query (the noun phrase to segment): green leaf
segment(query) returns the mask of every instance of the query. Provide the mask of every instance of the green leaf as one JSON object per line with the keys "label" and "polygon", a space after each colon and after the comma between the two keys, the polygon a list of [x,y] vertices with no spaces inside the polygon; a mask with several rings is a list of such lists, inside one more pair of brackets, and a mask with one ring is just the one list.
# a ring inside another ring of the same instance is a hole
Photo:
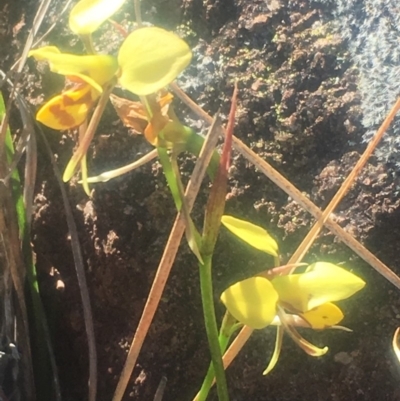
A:
{"label": "green leaf", "polygon": [[[11,186],[13,195],[13,199],[17,215],[17,219],[20,232],[20,239],[25,235],[26,221],[25,208],[21,188],[21,182],[17,167],[11,172]],[[14,153],[14,146],[11,133],[8,125],[6,129],[5,144],[6,152],[7,164],[10,165],[12,161]],[[4,121],[3,120],[6,110],[4,101],[1,91],[0,94],[0,121]]]}
{"label": "green leaf", "polygon": [[330,263],[324,262],[318,262],[311,265],[305,273],[282,276],[275,277],[272,281],[274,287],[279,294],[280,301],[284,306],[299,312],[306,312],[323,304],[348,298],[360,290],[365,286],[365,282],[360,278],[344,269]]}
{"label": "green leaf", "polygon": [[167,150],[164,148],[158,147],[157,150],[158,154],[163,170],[165,176],[170,190],[177,210],[180,211],[182,206],[182,200],[181,198],[177,180],[173,170],[172,166]]}
{"label": "green leaf", "polygon": [[69,17],[69,27],[75,34],[82,35],[87,35],[92,33],[98,29],[101,24],[109,18],[117,11],[121,8],[125,0],[81,0],[71,10]]}
{"label": "green leaf", "polygon": [[234,234],[241,239],[246,242],[253,247],[259,250],[276,257],[278,256],[278,246],[275,240],[270,236],[266,230],[247,221],[238,219],[228,215],[224,215],[221,220],[222,224]]}
{"label": "green leaf", "polygon": [[192,54],[190,49],[186,43],[176,35],[163,29],[156,27],[146,27],[135,30],[127,37],[120,48],[118,56],[118,62],[121,69],[121,74],[119,78],[120,84],[128,90],[138,95],[143,96],[155,93],[169,84],[187,67],[191,60]]}
{"label": "green leaf", "polygon": [[254,329],[261,329],[269,325],[275,317],[278,298],[278,294],[268,279],[261,277],[253,277],[234,284],[222,293],[221,300],[232,315],[240,322]]}
{"label": "green leaf", "polygon": [[[32,336],[31,339],[31,344],[33,356],[33,361],[32,359],[34,374],[37,399],[46,399],[59,400],[59,384],[58,373],[56,368],[51,338],[38,286],[36,267],[33,261],[33,254],[31,246],[31,234],[28,230],[29,226],[27,221],[23,195],[23,190],[18,170],[16,167],[12,172],[10,183],[17,219],[19,234],[22,244],[22,254],[26,271],[27,283],[26,292],[27,311],[29,315],[29,323]],[[12,160],[15,154],[13,141],[9,127],[7,127],[5,140],[6,154],[8,164],[12,164]],[[2,94],[0,91],[0,121],[3,120],[6,110]],[[35,135],[32,131],[31,135]]]}

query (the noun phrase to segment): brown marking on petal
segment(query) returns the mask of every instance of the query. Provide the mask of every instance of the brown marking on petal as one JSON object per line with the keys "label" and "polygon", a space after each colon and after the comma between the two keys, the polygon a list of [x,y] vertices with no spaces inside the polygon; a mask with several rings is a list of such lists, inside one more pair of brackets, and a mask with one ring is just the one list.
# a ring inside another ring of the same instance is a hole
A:
{"label": "brown marking on petal", "polygon": [[65,107],[71,106],[75,104],[76,102],[76,101],[72,99],[72,98],[65,94],[63,94],[62,97],[62,102]]}
{"label": "brown marking on petal", "polygon": [[62,125],[66,127],[71,128],[75,126],[76,124],[75,120],[72,115],[71,115],[66,111],[62,109],[61,108],[59,104],[56,104],[49,107],[50,114],[51,113],[52,113],[60,123]]}
{"label": "brown marking on petal", "polygon": [[67,94],[63,94],[62,97],[63,105],[66,107],[81,104],[88,104],[88,106],[91,102],[91,96],[90,91],[88,91],[82,96],[75,100],[68,95]]}

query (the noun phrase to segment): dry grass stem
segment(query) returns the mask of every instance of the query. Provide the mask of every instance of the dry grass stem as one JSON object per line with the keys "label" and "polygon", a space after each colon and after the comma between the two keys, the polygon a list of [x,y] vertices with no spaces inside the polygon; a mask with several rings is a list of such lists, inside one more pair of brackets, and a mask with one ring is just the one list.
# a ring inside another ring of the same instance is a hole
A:
{"label": "dry grass stem", "polygon": [[306,236],[295,252],[287,263],[299,263],[312,245],[328,218],[348,191],[380,141],[393,120],[400,107],[400,98],[399,98],[370,142],[359,160],[332,199],[322,214]]}

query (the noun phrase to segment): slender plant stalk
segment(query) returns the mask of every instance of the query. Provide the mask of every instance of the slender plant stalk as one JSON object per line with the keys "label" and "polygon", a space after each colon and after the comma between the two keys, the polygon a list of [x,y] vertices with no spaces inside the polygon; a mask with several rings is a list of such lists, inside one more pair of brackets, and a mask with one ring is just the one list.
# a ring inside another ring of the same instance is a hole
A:
{"label": "slender plant stalk", "polygon": [[235,338],[223,356],[223,362],[225,370],[232,362],[246,343],[250,337],[253,331],[253,329],[248,326],[244,326]]}
{"label": "slender plant stalk", "polygon": [[[220,333],[218,339],[219,343],[219,347],[222,353],[224,353],[226,349],[233,331],[232,329],[236,322],[236,321],[226,310],[221,326]],[[213,384],[215,380],[215,375],[214,366],[212,362],[211,362],[201,388],[196,396],[193,401],[205,401]]]}
{"label": "slender plant stalk", "polygon": [[[232,362],[246,343],[250,337],[254,330],[248,326],[244,326],[235,338],[223,356],[223,363],[225,371],[229,367]],[[199,392],[193,400],[194,401],[200,401]],[[211,385],[215,384],[214,383],[214,377],[212,377],[212,381]]]}
{"label": "slender plant stalk", "polygon": [[[178,212],[161,260],[159,265],[139,323],[128,353],[124,367],[122,371],[112,401],[121,401],[127,386],[149,328],[153,319],[162,295],[167,280],[180,244],[180,242],[185,230],[185,220],[182,212]],[[209,131],[187,187],[185,193],[189,211],[192,209],[203,178],[215,147],[218,140],[218,134],[217,127],[220,122],[216,118]]]}
{"label": "slender plant stalk", "polygon": [[96,53],[93,42],[92,35],[93,34],[86,34],[84,35],[80,35],[80,38],[84,45],[86,50],[87,54],[92,54],[92,55],[96,54]]}
{"label": "slender plant stalk", "polygon": [[226,199],[228,174],[230,163],[232,144],[232,138],[235,122],[238,92],[237,84],[235,83],[228,120],[224,144],[217,172],[213,182],[206,206],[202,236],[201,249],[201,254],[204,261],[199,264],[200,276],[200,285],[201,289],[204,318],[212,362],[214,368],[217,385],[217,389],[219,401],[228,401],[229,399],[225,374],[222,361],[221,350],[218,337],[218,332],[215,313],[212,279],[212,259],[221,224],[221,219],[224,212]]}
{"label": "slender plant stalk", "polygon": [[212,280],[212,255],[203,256],[204,263],[199,265],[201,294],[202,300],[204,319],[213,368],[217,384],[218,397],[219,401],[228,401],[229,398],[225,373],[222,359],[222,355],[219,340],[215,313]]}

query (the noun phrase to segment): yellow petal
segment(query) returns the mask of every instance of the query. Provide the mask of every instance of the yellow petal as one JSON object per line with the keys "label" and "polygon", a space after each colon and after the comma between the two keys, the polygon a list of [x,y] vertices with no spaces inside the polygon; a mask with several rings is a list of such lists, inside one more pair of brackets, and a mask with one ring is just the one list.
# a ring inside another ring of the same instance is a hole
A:
{"label": "yellow petal", "polygon": [[125,0],[81,0],[71,10],[69,17],[69,28],[75,33],[81,35],[87,35],[97,30],[99,26],[121,8]]}
{"label": "yellow petal", "polygon": [[264,370],[263,375],[266,375],[272,371],[278,361],[280,354],[282,346],[283,340],[283,333],[284,331],[282,326],[278,326],[277,329],[275,345],[273,354],[269,363],[266,369]]}
{"label": "yellow petal", "polygon": [[400,340],[400,327],[398,328],[397,328],[393,337],[392,344],[393,349],[398,360],[400,363],[400,346],[399,348]]}
{"label": "yellow petal", "polygon": [[276,304],[278,299],[278,295],[269,280],[262,277],[254,277],[239,282],[233,285],[221,294],[221,300],[224,304],[229,312],[240,322],[254,329],[260,329],[266,327],[272,322],[276,313]]}
{"label": "yellow petal", "polygon": [[85,192],[87,196],[90,196],[90,189],[88,183],[88,175],[87,164],[87,160],[86,153],[82,158],[80,162],[81,171],[82,181],[82,185]]}
{"label": "yellow petal", "polygon": [[324,329],[333,326],[337,324],[342,320],[344,316],[341,310],[335,304],[331,303],[326,303],[299,315],[308,322],[313,329]]}
{"label": "yellow petal", "polygon": [[365,286],[365,282],[355,275],[342,268],[330,263],[324,262],[317,262],[309,267],[306,273],[275,277],[272,281],[274,287],[279,294],[280,302],[284,306],[299,312],[305,312],[328,302],[332,302],[348,298],[360,290]]}
{"label": "yellow petal", "polygon": [[301,336],[293,327],[289,326],[285,327],[286,331],[296,344],[305,352],[309,355],[315,357],[323,356],[324,355],[328,352],[329,348],[326,346],[322,348],[320,348],[311,343]]}
{"label": "yellow petal", "polygon": [[116,73],[118,66],[116,58],[108,55],[78,55],[61,53],[57,47],[53,46],[48,46],[30,51],[29,55],[34,57],[37,60],[48,60],[51,71],[62,75],[78,77],[101,93],[103,85],[111,80]]}
{"label": "yellow petal", "polygon": [[121,47],[118,56],[118,60],[121,70],[119,81],[122,86],[135,94],[144,96],[155,93],[173,81],[186,67],[190,62],[192,55],[190,49],[186,43],[176,35],[163,29],[156,27],[145,27],[134,31],[126,38]]}
{"label": "yellow petal", "polygon": [[278,246],[275,240],[270,236],[266,230],[247,221],[238,219],[228,215],[224,215],[221,220],[222,224],[234,234],[247,243],[257,249],[273,256],[278,256]]}
{"label": "yellow petal", "polygon": [[50,99],[46,104],[41,107],[36,116],[36,119],[43,124],[56,130],[64,130],[76,127],[83,123],[87,116],[88,112],[93,105],[92,90],[90,86],[85,85],[81,88],[67,91]]}

